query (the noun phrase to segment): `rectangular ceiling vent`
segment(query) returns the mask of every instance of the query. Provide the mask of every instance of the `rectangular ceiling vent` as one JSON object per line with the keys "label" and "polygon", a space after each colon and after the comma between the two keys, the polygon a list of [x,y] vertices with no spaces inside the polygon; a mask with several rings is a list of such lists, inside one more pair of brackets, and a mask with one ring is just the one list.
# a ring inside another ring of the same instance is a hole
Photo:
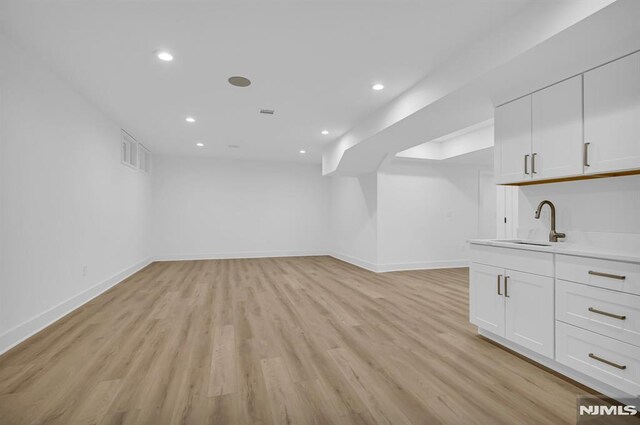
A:
{"label": "rectangular ceiling vent", "polygon": [[274,110],[268,109],[260,109],[260,113],[263,114],[273,115],[275,112]]}

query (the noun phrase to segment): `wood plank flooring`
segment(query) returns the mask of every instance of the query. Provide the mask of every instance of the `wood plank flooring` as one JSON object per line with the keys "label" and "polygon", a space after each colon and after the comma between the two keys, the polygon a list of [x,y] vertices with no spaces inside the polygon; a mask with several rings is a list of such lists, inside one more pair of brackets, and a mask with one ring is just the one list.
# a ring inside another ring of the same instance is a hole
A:
{"label": "wood plank flooring", "polygon": [[156,262],[0,357],[0,425],[224,424],[566,424],[575,423],[575,400],[581,389],[480,338],[468,321],[468,272],[465,268],[375,274],[328,257],[168,262]]}

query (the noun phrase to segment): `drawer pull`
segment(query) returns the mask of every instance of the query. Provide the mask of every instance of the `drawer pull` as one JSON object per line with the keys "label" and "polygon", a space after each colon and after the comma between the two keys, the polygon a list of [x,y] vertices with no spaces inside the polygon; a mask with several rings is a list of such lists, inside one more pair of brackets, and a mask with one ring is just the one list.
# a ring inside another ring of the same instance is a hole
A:
{"label": "drawer pull", "polygon": [[614,318],[621,320],[625,320],[627,316],[622,315],[618,315],[600,310],[597,309],[589,306],[588,311],[606,316]]}
{"label": "drawer pull", "polygon": [[620,365],[602,358],[595,355],[593,353],[589,353],[589,357],[596,360],[614,367],[622,370],[626,369],[626,365]]}
{"label": "drawer pull", "polygon": [[505,276],[504,294],[504,295],[506,298],[510,298],[510,296],[508,294],[508,281],[510,277],[511,276]]}
{"label": "drawer pull", "polygon": [[532,174],[537,174],[536,169],[536,159],[537,153],[533,153],[531,157],[531,170]]}
{"label": "drawer pull", "polygon": [[627,276],[622,275],[618,275],[600,272],[590,270],[589,269],[588,274],[596,276],[604,277],[621,280],[625,280]]}
{"label": "drawer pull", "polygon": [[501,279],[503,275],[501,274],[497,276],[497,293],[498,295],[502,295],[500,288],[501,280]]}
{"label": "drawer pull", "polygon": [[590,142],[586,142],[584,143],[583,160],[583,164],[585,167],[589,167],[590,166],[588,157],[589,149]]}

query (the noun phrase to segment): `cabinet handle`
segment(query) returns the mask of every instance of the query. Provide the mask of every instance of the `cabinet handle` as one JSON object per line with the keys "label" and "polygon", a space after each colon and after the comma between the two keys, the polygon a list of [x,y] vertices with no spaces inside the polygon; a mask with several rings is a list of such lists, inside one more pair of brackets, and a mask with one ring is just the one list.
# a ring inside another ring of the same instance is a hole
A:
{"label": "cabinet handle", "polygon": [[508,294],[508,278],[509,280],[510,276],[505,276],[505,279],[504,296],[507,298],[511,297]]}
{"label": "cabinet handle", "polygon": [[588,150],[590,143],[591,142],[586,142],[584,143],[583,152],[583,157],[584,163],[583,161],[584,166],[589,167],[590,165],[588,159],[588,154],[589,150]]}
{"label": "cabinet handle", "polygon": [[626,369],[626,365],[620,365],[595,355],[593,353],[589,353],[589,357],[596,360],[614,367],[622,370]]}
{"label": "cabinet handle", "polygon": [[533,153],[531,158],[532,174],[537,174],[535,165],[535,161],[537,154],[538,153]]}
{"label": "cabinet handle", "polygon": [[502,295],[502,292],[501,294],[500,289],[501,279],[503,275],[501,274],[497,276],[497,293],[498,295]]}
{"label": "cabinet handle", "polygon": [[621,280],[625,280],[627,276],[622,275],[618,275],[601,272],[594,271],[589,269],[588,274],[591,275],[603,277]]}
{"label": "cabinet handle", "polygon": [[530,155],[528,154],[527,153],[524,157],[524,173],[525,175],[529,175],[528,166],[528,159]]}
{"label": "cabinet handle", "polygon": [[588,311],[603,315],[621,320],[625,320],[627,316],[622,315],[618,315],[611,313],[606,312],[589,306]]}

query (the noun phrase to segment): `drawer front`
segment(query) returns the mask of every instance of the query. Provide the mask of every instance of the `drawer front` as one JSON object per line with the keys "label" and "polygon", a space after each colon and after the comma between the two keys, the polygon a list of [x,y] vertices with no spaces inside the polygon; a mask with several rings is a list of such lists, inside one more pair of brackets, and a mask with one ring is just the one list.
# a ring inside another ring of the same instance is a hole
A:
{"label": "drawer front", "polygon": [[556,257],[556,278],[571,281],[629,293],[633,294],[640,295],[640,264],[590,258],[580,257],[558,254]]}
{"label": "drawer front", "polygon": [[635,345],[640,347],[640,296],[628,294],[561,280],[556,280],[556,319],[571,324]]}
{"label": "drawer front", "polygon": [[636,396],[640,394],[640,348],[570,325],[560,322],[556,322],[556,360],[563,364],[631,395]]}
{"label": "drawer front", "polygon": [[473,262],[518,271],[540,275],[554,277],[553,253],[551,253],[508,248],[474,244],[471,244],[471,258]]}

